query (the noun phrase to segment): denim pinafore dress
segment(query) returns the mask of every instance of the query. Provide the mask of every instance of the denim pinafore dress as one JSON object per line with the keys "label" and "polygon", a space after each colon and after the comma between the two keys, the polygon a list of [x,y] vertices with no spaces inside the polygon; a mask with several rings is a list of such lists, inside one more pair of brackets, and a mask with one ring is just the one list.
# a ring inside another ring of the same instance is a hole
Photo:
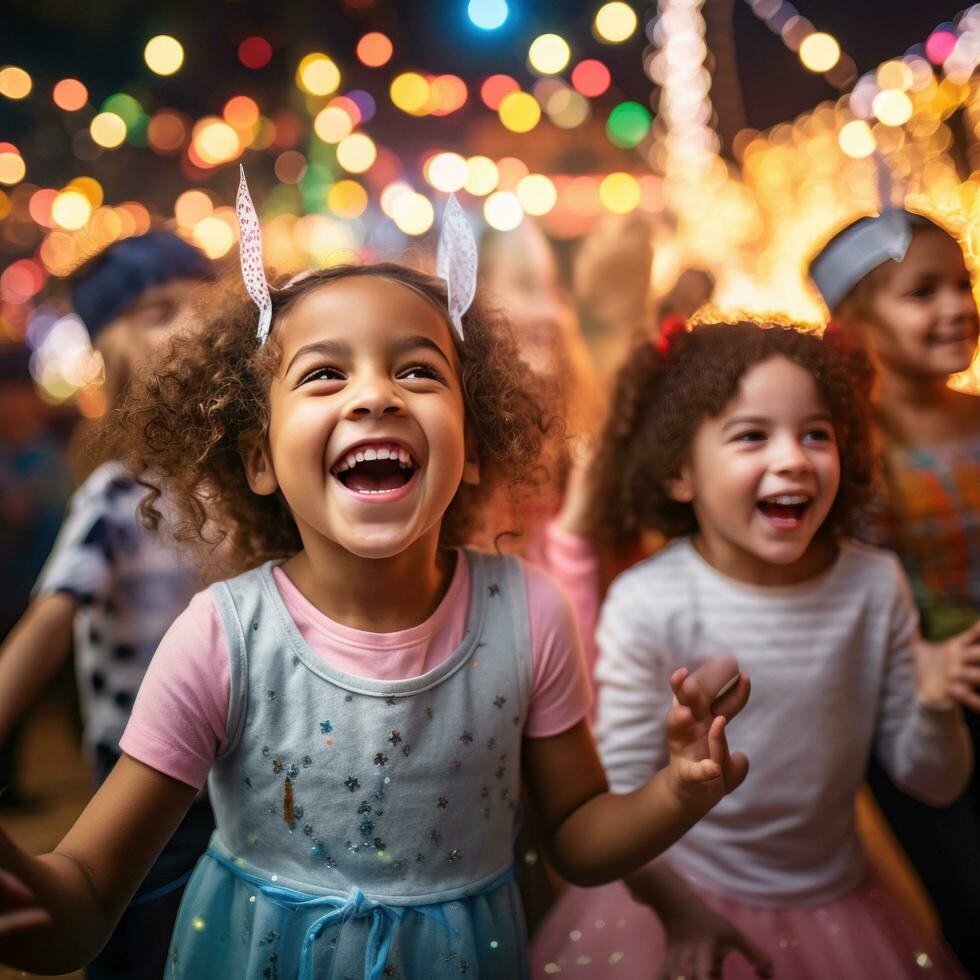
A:
{"label": "denim pinafore dress", "polygon": [[461,550],[458,559],[470,563],[471,591],[467,628],[460,646],[431,672],[406,680],[370,680],[336,670],[310,650],[288,613],[275,584],[270,563],[211,588],[230,649],[229,739],[208,776],[217,829],[186,887],[171,945],[166,977],[199,980],[278,980],[485,977],[527,977],[526,937],[513,868],[512,844],[520,790],[520,750],[531,685],[531,653],[523,571],[517,559]]}

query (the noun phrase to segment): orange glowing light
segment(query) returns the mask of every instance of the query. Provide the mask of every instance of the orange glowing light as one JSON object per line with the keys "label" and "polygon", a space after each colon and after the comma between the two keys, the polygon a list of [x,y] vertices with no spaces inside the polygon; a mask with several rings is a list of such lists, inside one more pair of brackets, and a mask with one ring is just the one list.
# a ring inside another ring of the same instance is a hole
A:
{"label": "orange glowing light", "polygon": [[360,61],[368,67],[381,67],[389,61],[393,53],[393,46],[391,40],[381,32],[371,32],[364,35],[357,44],[356,53]]}
{"label": "orange glowing light", "polygon": [[251,97],[241,95],[230,98],[223,109],[223,117],[227,123],[236,129],[248,129],[258,122],[260,112],[258,104]]}
{"label": "orange glowing light", "polygon": [[53,87],[52,96],[53,100],[60,109],[71,112],[76,111],[84,107],[88,100],[88,91],[83,83],[73,78],[64,78]]}

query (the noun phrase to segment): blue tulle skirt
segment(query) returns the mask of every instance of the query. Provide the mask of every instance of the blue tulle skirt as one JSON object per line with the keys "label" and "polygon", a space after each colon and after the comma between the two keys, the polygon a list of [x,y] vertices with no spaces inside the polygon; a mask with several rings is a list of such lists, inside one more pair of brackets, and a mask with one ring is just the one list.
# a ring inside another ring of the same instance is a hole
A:
{"label": "blue tulle skirt", "polygon": [[252,873],[212,848],[200,860],[186,888],[169,953],[166,977],[172,980],[379,980],[389,977],[425,980],[465,976],[522,980],[528,976],[526,936],[518,891],[512,871],[475,894],[433,904],[392,906],[369,899],[356,888],[345,896],[308,893],[280,886],[276,881]]}

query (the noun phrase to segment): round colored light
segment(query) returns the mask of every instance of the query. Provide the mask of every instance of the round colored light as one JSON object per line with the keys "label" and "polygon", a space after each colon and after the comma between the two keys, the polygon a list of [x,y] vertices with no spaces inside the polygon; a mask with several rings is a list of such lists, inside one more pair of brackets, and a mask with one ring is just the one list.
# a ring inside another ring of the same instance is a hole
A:
{"label": "round colored light", "polygon": [[274,167],[274,171],[278,180],[285,184],[297,184],[305,174],[308,166],[306,158],[300,152],[293,150],[286,150],[277,157]]}
{"label": "round colored light", "polygon": [[144,49],[144,58],[147,65],[154,73],[163,76],[168,76],[177,72],[183,64],[184,58],[184,49],[177,39],[169,35],[158,35],[149,40]]}
{"label": "round colored light", "polygon": [[337,161],[346,170],[352,173],[361,173],[370,169],[377,157],[377,149],[375,144],[366,134],[354,133],[340,142],[337,147]]}
{"label": "round colored light", "polygon": [[117,93],[106,98],[100,107],[100,112],[108,112],[113,113],[122,119],[128,130],[138,125],[144,115],[142,107],[136,99],[124,93]]}
{"label": "round colored light", "polygon": [[24,70],[15,66],[6,66],[0,70],[0,95],[13,100],[19,100],[24,98],[30,93],[33,84],[30,75]]}
{"label": "round colored light", "polygon": [[493,30],[499,28],[506,20],[509,12],[506,0],[470,0],[467,9],[468,16],[473,24],[482,30]]}
{"label": "round colored light", "polygon": [[225,105],[223,112],[223,119],[236,129],[247,129],[258,123],[260,112],[257,103],[250,97],[242,95],[231,98]]}
{"label": "round colored light", "polygon": [[297,83],[301,89],[309,94],[317,96],[329,95],[339,87],[341,79],[340,71],[334,61],[325,54],[315,52],[305,56],[299,64],[296,75]]}
{"label": "round colored light", "polygon": [[391,216],[398,228],[405,234],[416,236],[424,234],[432,225],[434,221],[434,210],[432,204],[424,195],[411,191],[407,191],[398,195],[391,204]]}
{"label": "round colored light", "polygon": [[539,174],[528,174],[517,183],[516,193],[522,207],[525,212],[534,216],[540,216],[548,213],[553,209],[557,201],[557,191],[553,182],[546,176]]}
{"label": "round colored light", "polygon": [[374,97],[366,91],[362,90],[354,90],[347,93],[345,98],[356,105],[359,113],[359,123],[367,123],[374,117],[376,110],[376,103]]}
{"label": "round colored light", "polygon": [[255,70],[265,67],[271,59],[272,53],[272,47],[266,39],[260,36],[250,36],[242,41],[238,49],[238,58],[245,67]]}
{"label": "round colored light", "polygon": [[156,151],[162,153],[170,153],[178,151],[183,145],[187,136],[187,131],[184,121],[176,112],[164,110],[155,115],[150,121],[147,130],[147,136],[150,146]]}
{"label": "round colored light", "polygon": [[92,215],[92,205],[88,198],[79,190],[69,189],[57,195],[51,205],[51,218],[59,226],[67,230],[77,230],[84,226]]}
{"label": "round colored light", "polygon": [[607,67],[600,61],[593,59],[587,59],[577,64],[573,70],[571,76],[572,85],[581,95],[591,98],[599,97],[608,89],[611,82],[611,75]]}
{"label": "round colored light", "polygon": [[399,75],[392,81],[390,88],[390,96],[393,104],[402,111],[415,115],[422,113],[429,100],[429,84],[425,78],[416,72],[407,72]]}
{"label": "round colored light", "polygon": [[94,117],[90,124],[90,135],[95,143],[104,148],[114,148],[118,146],[125,140],[127,129],[125,121],[119,116],[112,112],[101,112]]}
{"label": "round colored light", "polygon": [[499,177],[498,167],[489,157],[478,155],[467,159],[466,163],[467,169],[467,177],[463,186],[466,191],[475,196],[483,196],[488,194],[496,188]]}
{"label": "round colored light", "polygon": [[341,108],[336,106],[328,106],[319,112],[313,121],[314,130],[319,138],[327,143],[336,144],[351,134],[354,124],[350,115]]}
{"label": "round colored light", "polygon": [[212,116],[200,121],[195,128],[192,140],[195,151],[207,165],[216,165],[226,162],[236,157],[242,149],[237,132],[224,121]]}
{"label": "round colored light", "polygon": [[634,210],[640,204],[641,194],[641,188],[636,178],[626,173],[618,172],[607,175],[601,182],[599,186],[599,196],[602,203],[608,210],[615,213],[624,214]]}
{"label": "round colored light", "polygon": [[77,111],[85,106],[88,100],[88,91],[84,84],[74,78],[66,78],[58,82],[53,88],[52,97],[56,105],[64,111]]}
{"label": "round colored light", "polygon": [[567,66],[571,53],[568,43],[561,36],[554,34],[544,34],[537,37],[531,44],[529,49],[528,58],[531,68],[538,73],[544,75],[558,74]]}
{"label": "round colored light", "polygon": [[589,101],[573,89],[564,88],[551,95],[546,104],[546,110],[551,121],[557,126],[564,129],[573,129],[585,122],[589,117],[591,110]]}
{"label": "round colored light", "polygon": [[503,98],[509,94],[520,90],[519,82],[507,75],[497,74],[489,77],[484,81],[481,87],[481,98],[490,109],[497,111]]}
{"label": "round colored light", "polygon": [[869,156],[875,151],[876,145],[875,137],[867,123],[862,120],[853,120],[842,127],[838,136],[838,142],[843,152],[850,157],[858,159]]}
{"label": "round colored light", "polygon": [[519,182],[531,172],[525,162],[515,157],[506,157],[498,160],[496,164],[498,175],[498,189],[509,191],[515,190]]}
{"label": "round colored light", "polygon": [[0,152],[0,183],[11,185],[19,183],[24,177],[26,173],[26,166],[21,156],[17,153],[8,151]]}
{"label": "round colored light", "polygon": [[512,132],[523,133],[534,129],[540,120],[541,112],[539,104],[529,93],[521,92],[514,92],[507,95],[501,100],[498,111],[500,120],[505,127]]}
{"label": "round colored light", "polygon": [[454,75],[440,75],[431,81],[427,106],[432,115],[440,116],[449,114],[459,109],[466,103],[468,96],[467,87],[462,79]]}
{"label": "round colored light", "polygon": [[594,34],[598,39],[607,43],[620,43],[631,37],[636,30],[638,21],[636,13],[626,2],[610,2],[603,5],[596,14],[593,25]]}
{"label": "round colored light", "polygon": [[28,209],[32,219],[41,226],[50,228],[54,225],[51,215],[51,208],[54,200],[59,193],[54,189],[47,188],[36,191],[30,198]]}
{"label": "round colored light", "polygon": [[827,72],[837,64],[841,56],[841,49],[835,38],[828,34],[821,32],[814,32],[805,37],[800,44],[798,54],[803,65],[809,70],[816,73]]}
{"label": "round colored light", "polygon": [[519,199],[515,193],[507,191],[497,191],[490,195],[484,203],[484,217],[488,224],[496,230],[505,231],[512,230],[520,225],[523,219],[524,212]]}
{"label": "round colored light", "polygon": [[910,66],[902,61],[894,60],[884,63],[878,67],[875,77],[880,89],[897,89],[905,92],[912,87],[914,80],[913,72]]}
{"label": "round colored light", "polygon": [[368,195],[363,186],[356,181],[345,179],[334,184],[328,192],[327,203],[331,211],[340,218],[349,219],[355,219],[365,212],[368,205]]}
{"label": "round colored light", "polygon": [[607,119],[607,133],[610,140],[613,144],[622,148],[632,148],[639,144],[648,135],[652,122],[650,112],[641,104],[629,101],[621,103],[614,108]]}
{"label": "round colored light", "polygon": [[194,226],[192,236],[195,242],[205,253],[209,258],[216,259],[225,255],[231,248],[234,243],[234,233],[227,223],[216,217],[211,216],[203,219]]}
{"label": "round colored light", "polygon": [[465,185],[468,175],[467,161],[459,154],[451,152],[444,152],[435,155],[429,162],[426,171],[427,180],[436,189],[446,193],[453,192],[461,189]]}
{"label": "round colored light", "polygon": [[892,89],[886,89],[877,94],[872,103],[872,108],[875,115],[882,123],[888,126],[902,126],[912,117],[913,105],[909,96],[900,90]]}
{"label": "round colored light", "polygon": [[943,30],[937,30],[925,41],[925,55],[935,65],[941,65],[949,56],[955,47],[957,39],[956,34],[951,31]]}
{"label": "round colored light", "polygon": [[104,192],[102,186],[96,179],[86,176],[81,176],[73,179],[65,189],[67,190],[71,189],[83,194],[88,200],[93,210],[101,206],[104,200]]}
{"label": "round colored light", "polygon": [[211,198],[201,190],[193,189],[184,192],[177,199],[174,206],[174,213],[178,224],[182,229],[191,230],[196,224],[212,214],[214,209]]}
{"label": "round colored light", "polygon": [[393,53],[393,45],[391,41],[385,34],[378,32],[371,32],[364,35],[357,44],[356,53],[360,61],[368,67],[381,67],[389,61]]}

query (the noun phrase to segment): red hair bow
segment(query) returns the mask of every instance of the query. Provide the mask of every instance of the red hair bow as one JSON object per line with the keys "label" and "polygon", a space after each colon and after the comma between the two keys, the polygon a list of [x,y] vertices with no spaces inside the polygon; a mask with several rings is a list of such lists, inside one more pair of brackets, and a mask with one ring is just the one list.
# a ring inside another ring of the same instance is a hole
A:
{"label": "red hair bow", "polygon": [[669,314],[660,323],[659,335],[654,341],[655,348],[663,355],[667,355],[675,337],[688,331],[688,325],[686,319],[678,314]]}

